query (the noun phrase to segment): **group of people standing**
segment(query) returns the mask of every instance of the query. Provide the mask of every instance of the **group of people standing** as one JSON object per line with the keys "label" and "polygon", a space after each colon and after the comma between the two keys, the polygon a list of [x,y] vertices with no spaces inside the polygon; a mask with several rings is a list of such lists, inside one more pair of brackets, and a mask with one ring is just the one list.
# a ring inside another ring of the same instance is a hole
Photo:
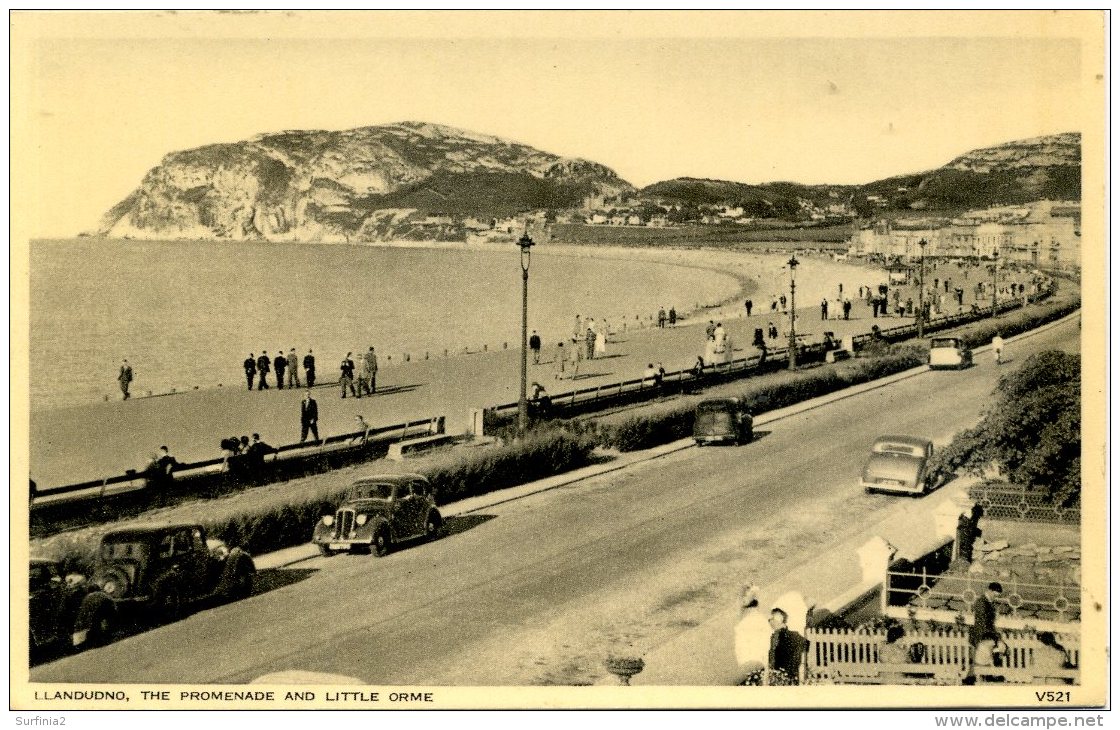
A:
{"label": "group of people standing", "polygon": [[[591,360],[606,356],[609,330],[609,325],[605,319],[598,323],[592,318],[583,319],[577,313],[575,323],[570,339],[568,352],[564,350],[565,342],[558,343],[557,371],[555,376],[558,380],[566,377],[579,378],[580,363],[584,360]],[[530,342],[530,347],[534,353],[534,362],[539,364],[539,336],[534,329]]]}
{"label": "group of people standing", "polygon": [[[374,346],[370,346],[367,352],[360,356],[357,366],[352,358],[353,353],[349,351],[340,363],[340,378],[341,398],[347,398],[347,392],[360,399],[363,395],[375,395],[378,364]],[[357,370],[357,375],[355,380],[355,370]]]}
{"label": "group of people standing", "polygon": [[[275,369],[275,382],[278,389],[283,389],[286,381],[288,388],[302,387],[299,370],[300,361],[293,346],[286,357],[282,349],[277,352],[275,358],[271,358],[266,350],[258,358],[252,353],[244,360],[243,364],[248,390],[252,391],[256,381],[256,390],[270,389],[269,374]],[[314,351],[310,350],[302,359],[302,363],[307,387],[313,387],[316,377]]]}

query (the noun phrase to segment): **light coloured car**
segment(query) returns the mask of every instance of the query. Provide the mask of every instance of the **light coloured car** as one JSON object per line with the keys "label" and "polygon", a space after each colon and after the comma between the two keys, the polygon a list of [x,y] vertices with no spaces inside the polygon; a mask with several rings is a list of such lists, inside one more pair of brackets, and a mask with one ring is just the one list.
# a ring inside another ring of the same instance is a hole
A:
{"label": "light coloured car", "polygon": [[932,488],[928,471],[929,461],[934,453],[931,440],[920,437],[900,435],[890,435],[877,438],[862,472],[860,484],[867,491],[908,494],[924,494]]}
{"label": "light coloured car", "polygon": [[929,368],[934,369],[948,368],[957,369],[962,369],[972,365],[972,352],[959,338],[953,337],[932,338],[929,356]]}

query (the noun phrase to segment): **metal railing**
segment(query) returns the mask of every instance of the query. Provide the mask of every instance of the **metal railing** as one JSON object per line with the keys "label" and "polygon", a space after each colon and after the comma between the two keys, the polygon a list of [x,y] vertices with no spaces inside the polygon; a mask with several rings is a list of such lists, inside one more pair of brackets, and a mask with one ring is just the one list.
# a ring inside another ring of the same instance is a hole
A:
{"label": "metal railing", "polygon": [[[325,437],[317,441],[282,445],[264,457],[263,463],[272,465],[278,463],[319,457],[323,455],[362,449],[375,444],[385,445],[410,438],[445,433],[445,415]],[[98,499],[148,488],[153,483],[148,472],[131,470],[125,474],[35,491],[31,506],[33,510],[37,507],[79,500]],[[175,465],[170,473],[175,482],[234,471],[238,463],[247,463],[247,455],[240,454]]]}
{"label": "metal railing", "polygon": [[1029,488],[1023,485],[1001,484],[974,485],[969,491],[970,498],[983,507],[985,516],[990,519],[1031,522],[1045,522],[1065,524],[1080,524],[1081,512],[1079,505],[1063,506],[1059,501],[1054,501],[1048,493],[1042,490]]}
{"label": "metal railing", "polygon": [[[938,574],[923,569],[914,571],[887,570],[884,583],[881,610],[886,615],[889,608],[918,609],[941,611],[961,616],[967,623],[971,618],[974,602],[983,593],[991,580],[991,576],[966,574]],[[1080,587],[1072,582],[1024,582],[1012,577],[1001,579],[1004,592],[992,601],[1000,615],[1018,619],[1065,623],[1080,620],[1081,600]]]}

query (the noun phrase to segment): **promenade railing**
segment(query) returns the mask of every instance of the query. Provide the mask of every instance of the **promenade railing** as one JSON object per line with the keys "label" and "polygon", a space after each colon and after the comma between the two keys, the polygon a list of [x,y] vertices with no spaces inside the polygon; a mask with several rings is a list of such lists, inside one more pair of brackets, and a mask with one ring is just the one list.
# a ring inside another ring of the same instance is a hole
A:
{"label": "promenade railing", "polygon": [[[45,507],[86,500],[96,500],[155,487],[165,487],[167,483],[199,481],[205,478],[224,477],[235,479],[249,475],[250,456],[243,453],[194,462],[178,464],[171,469],[170,478],[146,471],[129,471],[122,475],[39,490],[33,496],[31,506],[32,512]],[[275,451],[264,456],[258,467],[276,470],[284,466],[298,467],[298,463],[348,452],[387,450],[389,445],[407,439],[445,433],[445,416],[441,415],[423,419],[329,436],[317,441],[287,444],[277,447]]]}

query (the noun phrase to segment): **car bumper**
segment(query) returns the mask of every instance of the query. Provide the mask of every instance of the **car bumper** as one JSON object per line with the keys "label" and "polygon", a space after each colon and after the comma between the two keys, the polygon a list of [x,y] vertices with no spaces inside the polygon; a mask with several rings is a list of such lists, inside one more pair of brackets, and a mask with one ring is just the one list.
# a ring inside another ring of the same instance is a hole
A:
{"label": "car bumper", "polygon": [[354,546],[368,547],[372,544],[373,540],[372,536],[341,539],[315,538],[312,542],[317,545],[321,545],[333,550],[348,550]]}
{"label": "car bumper", "polygon": [[890,482],[868,481],[861,479],[860,485],[865,491],[872,492],[896,493],[915,494],[923,492],[922,485],[912,484],[901,484],[897,482]]}

